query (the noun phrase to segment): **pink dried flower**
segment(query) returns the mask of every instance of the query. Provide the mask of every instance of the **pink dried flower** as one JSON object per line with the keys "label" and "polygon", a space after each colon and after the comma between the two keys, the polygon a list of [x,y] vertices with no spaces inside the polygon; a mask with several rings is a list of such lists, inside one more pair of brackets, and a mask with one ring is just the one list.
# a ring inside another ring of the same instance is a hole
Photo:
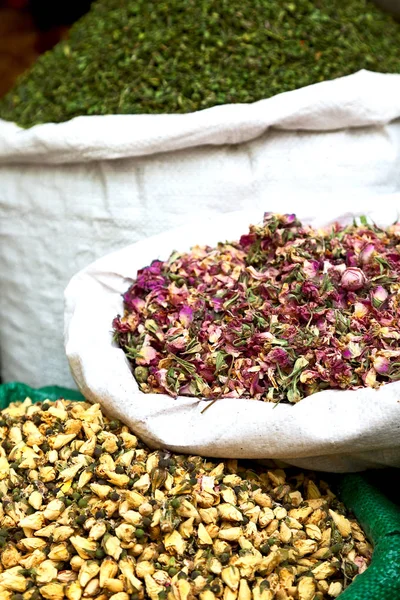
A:
{"label": "pink dried flower", "polygon": [[368,263],[369,263],[375,252],[375,248],[374,244],[370,243],[369,243],[362,249],[359,255],[359,259],[361,264],[364,265]]}
{"label": "pink dried flower", "polygon": [[165,280],[161,273],[163,263],[160,261],[153,261],[151,265],[140,270],[137,277],[136,284],[137,286],[145,291],[149,291],[157,289],[164,286]]}
{"label": "pink dried flower", "polygon": [[361,345],[355,342],[349,342],[348,346],[345,349],[342,354],[344,358],[348,359],[352,359],[357,357],[361,355],[362,349]]}
{"label": "pink dried flower", "polygon": [[354,305],[354,316],[358,319],[365,317],[368,313],[368,307],[364,304],[361,302],[356,302]]}
{"label": "pink dried flower", "polygon": [[360,269],[356,267],[348,267],[343,273],[340,284],[342,288],[353,291],[361,289],[366,284],[366,278],[364,272]]}
{"label": "pink dried flower", "polygon": [[193,309],[186,305],[180,309],[179,314],[179,319],[183,326],[187,328],[190,324],[192,322],[194,313]]}
{"label": "pink dried flower", "polygon": [[266,362],[279,365],[281,367],[285,368],[289,366],[293,363],[293,359],[291,358],[286,350],[282,348],[275,348],[269,352],[266,357]]}
{"label": "pink dried flower", "polygon": [[375,356],[373,362],[373,366],[376,372],[382,375],[386,375],[389,371],[389,367],[390,365],[389,361],[386,357],[382,356]]}
{"label": "pink dried flower", "polygon": [[315,284],[310,281],[305,281],[302,286],[302,292],[306,298],[311,298],[309,299],[317,300],[320,294],[319,287]]}
{"label": "pink dried flower", "polygon": [[178,326],[169,328],[166,333],[166,345],[169,351],[173,352],[178,351],[186,350],[189,339],[189,331],[181,327]]}
{"label": "pink dried flower", "polygon": [[400,304],[397,299],[400,276],[400,254],[396,228],[381,229],[373,225],[336,226],[316,230],[297,221],[294,215],[278,215],[266,213],[263,225],[252,226],[239,242],[221,243],[216,248],[194,247],[190,253],[174,253],[168,261],[156,261],[138,272],[137,279],[124,295],[124,315],[113,320],[114,338],[126,353],[142,391],[211,398],[249,398],[273,402],[297,402],[305,396],[326,388],[353,389],[363,386],[377,387],[397,377],[396,367],[400,353]]}
{"label": "pink dried flower", "polygon": [[130,326],[127,322],[123,322],[120,315],[119,315],[113,319],[112,325],[113,329],[118,333],[127,333],[131,331],[131,327]]}
{"label": "pink dried flower", "polygon": [[142,365],[147,365],[149,364],[156,358],[157,354],[156,350],[150,346],[143,346],[137,356],[137,364]]}
{"label": "pink dried flower", "polygon": [[319,269],[319,262],[315,260],[311,261],[307,260],[305,260],[303,264],[303,272],[307,278],[314,278],[317,276]]}
{"label": "pink dried flower", "polygon": [[251,246],[254,242],[256,239],[256,238],[255,234],[246,234],[241,236],[239,243],[243,248],[247,248]]}
{"label": "pink dried flower", "polygon": [[377,286],[371,293],[371,301],[373,305],[376,309],[378,309],[382,308],[388,297],[388,293],[385,288],[381,287],[383,286]]}
{"label": "pink dried flower", "polygon": [[366,558],[362,556],[358,556],[354,559],[354,563],[358,568],[358,573],[361,574],[366,570],[368,566],[368,562]]}

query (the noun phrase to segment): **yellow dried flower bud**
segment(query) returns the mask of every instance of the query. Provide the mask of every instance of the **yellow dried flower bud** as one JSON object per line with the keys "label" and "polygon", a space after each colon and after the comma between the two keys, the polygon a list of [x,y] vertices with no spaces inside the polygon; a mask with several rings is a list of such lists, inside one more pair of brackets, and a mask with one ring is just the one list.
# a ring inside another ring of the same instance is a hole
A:
{"label": "yellow dried flower bud", "polygon": [[314,596],[315,596],[316,588],[314,580],[312,577],[304,577],[299,581],[298,588],[298,596],[299,600],[313,600]]}
{"label": "yellow dried flower bud", "polygon": [[76,555],[72,557],[70,561],[71,567],[74,571],[79,571],[83,564],[84,564],[85,560],[79,556],[76,556]]}
{"label": "yellow dried flower bud", "polygon": [[135,538],[135,534],[136,528],[132,525],[125,523],[124,522],[115,529],[115,533],[117,537],[121,540],[125,542],[129,542],[133,540]]}
{"label": "yellow dried flower bud", "polygon": [[85,561],[82,565],[78,575],[78,580],[81,586],[84,588],[90,580],[94,578],[99,574],[100,568],[96,561]]}
{"label": "yellow dried flower bud", "polygon": [[19,574],[20,568],[21,567],[17,566],[7,570],[0,574],[0,586],[8,590],[11,590],[17,592],[24,592],[27,586],[27,580],[23,576]]}
{"label": "yellow dried flower bud", "polygon": [[267,507],[265,507],[260,511],[258,519],[258,523],[261,528],[267,527],[274,519],[275,515],[272,509]]}
{"label": "yellow dried flower bud", "polygon": [[95,541],[85,538],[81,536],[73,536],[70,538],[70,542],[74,547],[81,558],[89,560],[97,548],[97,545]]}
{"label": "yellow dried flower bud", "polygon": [[103,499],[104,499],[109,495],[112,490],[112,488],[108,485],[103,485],[94,483],[90,485],[90,489],[99,497]]}
{"label": "yellow dried flower bud", "polygon": [[203,524],[204,523],[200,523],[198,529],[198,538],[202,545],[203,544],[208,545],[212,545],[213,542],[211,537]]}
{"label": "yellow dried flower bud", "polygon": [[243,519],[243,515],[236,507],[232,505],[227,503],[222,504],[218,505],[217,510],[220,517],[223,520],[238,522],[241,522]]}
{"label": "yellow dried flower bud", "polygon": [[76,436],[75,432],[70,434],[58,434],[57,436],[49,438],[49,444],[51,448],[57,450],[63,447],[73,440]]}
{"label": "yellow dried flower bud", "polygon": [[119,539],[115,536],[110,535],[106,534],[103,539],[103,547],[106,554],[110,556],[116,560],[118,560],[122,552],[121,544]]}
{"label": "yellow dried flower bud", "polygon": [[119,592],[115,594],[114,594],[111,596],[110,596],[109,600],[129,600],[129,595],[125,592]]}
{"label": "yellow dried flower bud", "polygon": [[50,583],[41,587],[40,590],[41,595],[47,600],[63,600],[64,596],[64,585],[59,583]]}
{"label": "yellow dried flower bud", "polygon": [[53,561],[51,560],[44,560],[39,566],[36,571],[36,581],[39,583],[48,583],[56,579],[57,575],[57,570]]}
{"label": "yellow dried flower bud", "polygon": [[147,502],[145,502],[139,506],[139,514],[145,517],[149,517],[153,512],[153,508],[151,504]]}
{"label": "yellow dried flower bud", "polygon": [[231,527],[229,528],[221,529],[218,536],[220,539],[228,541],[237,541],[240,537],[242,534],[242,529],[239,527]]}
{"label": "yellow dried flower bud", "polygon": [[53,533],[53,538],[54,542],[61,542],[66,541],[74,534],[74,530],[72,527],[68,526],[60,526],[55,529]]}
{"label": "yellow dried flower bud", "polygon": [[118,572],[118,565],[115,560],[110,557],[106,557],[105,559],[101,561],[99,574],[100,586],[101,588],[104,587],[105,581],[108,579],[114,579]]}
{"label": "yellow dried flower bud", "polygon": [[93,597],[97,595],[100,591],[100,588],[99,579],[93,579],[89,581],[84,590],[83,596],[86,597]]}
{"label": "yellow dried flower bud", "polygon": [[30,495],[28,500],[29,504],[36,510],[39,510],[42,504],[43,498],[42,494],[41,494],[37,491],[33,491]]}
{"label": "yellow dried flower bud", "polygon": [[127,558],[119,560],[118,566],[124,578],[126,585],[126,590],[130,593],[141,591],[143,586],[142,582],[136,577],[134,573],[135,563],[134,559],[130,556],[125,557]]}
{"label": "yellow dried flower bud", "polygon": [[31,529],[36,531],[40,530],[43,526],[45,522],[45,518],[42,512],[36,512],[32,514],[27,516],[26,516],[20,520],[19,525],[20,527],[25,528]]}
{"label": "yellow dried flower bud", "polygon": [[300,539],[294,541],[293,545],[295,549],[297,554],[300,556],[304,556],[308,554],[310,554],[316,551],[318,546],[316,541],[308,539],[302,540],[304,539]]}
{"label": "yellow dried flower bud", "polygon": [[246,579],[241,579],[240,581],[238,595],[238,600],[251,600],[252,596],[251,591],[247,582]]}
{"label": "yellow dried flower bud", "polygon": [[105,589],[115,594],[116,593],[124,591],[124,585],[122,581],[118,579],[109,579],[105,581],[104,587]]}
{"label": "yellow dried flower bud", "polygon": [[336,572],[336,568],[332,564],[327,561],[325,561],[320,564],[311,570],[314,576],[318,581],[320,579],[326,579],[332,575]]}
{"label": "yellow dried flower bud", "polygon": [[222,570],[221,577],[225,584],[232,590],[236,591],[239,587],[240,575],[239,569],[237,567],[230,565]]}
{"label": "yellow dried flower bud", "polygon": [[94,539],[92,540],[97,540],[103,537],[107,530],[107,529],[106,525],[104,521],[100,521],[93,524],[93,525],[90,529],[89,534],[89,538]]}
{"label": "yellow dried flower bud", "polygon": [[138,562],[136,565],[136,576],[142,579],[144,579],[146,575],[153,575],[155,571],[155,568],[153,563],[145,560],[144,561]]}
{"label": "yellow dried flower bud", "polygon": [[329,586],[328,593],[331,597],[335,598],[339,596],[342,592],[343,588],[343,586],[341,582],[331,582]]}
{"label": "yellow dried flower bud", "polygon": [[332,518],[342,537],[347,538],[351,533],[351,525],[349,520],[342,515],[330,509],[329,512]]}
{"label": "yellow dried flower bud", "polygon": [[179,528],[179,532],[184,539],[188,539],[192,536],[194,529],[194,518],[192,517],[180,524]]}
{"label": "yellow dried flower bud", "polygon": [[[158,596],[160,592],[164,591],[164,587],[160,585],[154,580],[150,574],[145,575],[145,585],[147,594],[151,600],[159,600],[159,596]],[[178,596],[180,600],[187,600],[188,593],[182,597],[181,592]],[[190,586],[186,580],[178,580],[178,590],[179,588],[179,582],[184,581],[189,587],[190,592]]]}
{"label": "yellow dried flower bud", "polygon": [[238,595],[238,591],[234,591],[228,587],[227,587],[225,588],[224,589],[223,596],[223,600],[236,600]]}
{"label": "yellow dried flower bud", "polygon": [[65,509],[65,505],[64,504],[61,500],[56,499],[52,501],[46,506],[46,507],[43,513],[44,517],[48,520],[52,521],[58,519],[58,518]]}
{"label": "yellow dried flower bud", "polygon": [[164,545],[167,552],[174,553],[181,555],[184,553],[186,547],[186,543],[181,535],[178,531],[174,531],[164,537]]}
{"label": "yellow dried flower bud", "polygon": [[39,478],[44,482],[50,482],[55,480],[57,475],[57,473],[54,467],[50,466],[44,466],[39,468]]}
{"label": "yellow dried flower bud", "polygon": [[128,475],[122,474],[118,474],[112,471],[105,471],[104,474],[111,483],[112,484],[118,487],[125,488],[129,482],[130,479]]}
{"label": "yellow dried flower bud", "polygon": [[4,569],[8,569],[18,565],[21,558],[21,554],[13,544],[8,544],[1,554],[1,562],[4,568]]}

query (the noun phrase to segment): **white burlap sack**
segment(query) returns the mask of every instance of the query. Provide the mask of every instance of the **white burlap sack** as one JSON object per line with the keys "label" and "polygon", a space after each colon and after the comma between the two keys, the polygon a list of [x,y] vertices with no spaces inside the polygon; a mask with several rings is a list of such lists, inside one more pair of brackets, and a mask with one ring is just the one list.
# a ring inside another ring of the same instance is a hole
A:
{"label": "white burlap sack", "polygon": [[240,209],[265,209],[269,200],[283,198],[292,213],[299,207],[326,206],[347,198],[350,203],[369,194],[380,194],[382,203],[395,202],[400,188],[400,124],[400,75],[384,75],[363,71],[351,76],[284,94],[250,105],[229,105],[184,115],[151,115],[83,117],[59,125],[49,124],[23,131],[13,124],[0,121],[0,361],[4,381],[21,380],[34,386],[72,383],[62,344],[62,292],[72,275],[97,258],[126,245],[198,218]]}
{"label": "white burlap sack", "polygon": [[[265,403],[246,399],[220,399],[203,412],[209,401],[179,396],[175,399],[163,394],[144,394],[140,392],[124,353],[112,341],[112,319],[123,312],[122,294],[129,287],[138,270],[156,258],[165,260],[173,250],[188,250],[194,243],[214,245],[219,241],[238,239],[249,223],[262,221],[261,211],[247,211],[211,218],[134,244],[100,259],[76,275],[66,289],[66,350],[72,372],[81,391],[93,402],[100,402],[109,413],[123,420],[151,446],[167,448],[174,451],[220,457],[255,458],[261,459],[274,458],[303,467],[334,471],[350,471],[383,465],[400,466],[400,382],[388,384],[378,390],[364,389],[353,391],[324,391],[304,399],[295,405]],[[361,212],[339,214],[337,209],[349,202],[350,198],[338,198],[337,206],[323,207],[315,205],[306,210],[299,208],[297,212],[301,220],[316,225],[323,225],[336,220],[346,223]],[[396,206],[375,210],[380,198],[364,199],[362,212],[382,226],[396,221],[398,200]],[[272,212],[292,204],[266,200],[266,208]]]}

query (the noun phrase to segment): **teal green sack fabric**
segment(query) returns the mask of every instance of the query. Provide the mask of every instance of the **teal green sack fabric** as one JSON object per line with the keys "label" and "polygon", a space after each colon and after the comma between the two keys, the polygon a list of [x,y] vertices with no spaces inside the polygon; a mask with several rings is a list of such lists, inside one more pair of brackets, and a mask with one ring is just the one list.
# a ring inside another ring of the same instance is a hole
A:
{"label": "teal green sack fabric", "polygon": [[24,384],[11,382],[0,385],[0,410],[6,408],[10,403],[23,400],[27,397],[31,398],[32,402],[39,402],[47,399],[50,400],[56,400],[59,398],[63,398],[78,401],[84,400],[84,397],[77,391],[55,386],[49,386],[37,389],[34,389]]}
{"label": "teal green sack fabric", "polygon": [[[377,488],[369,483],[369,478],[368,473],[364,474],[352,474],[341,476],[339,485],[340,493],[342,500],[354,512],[369,538],[376,543],[386,536],[400,535],[400,508],[387,499]],[[400,469],[397,474],[400,480]]]}
{"label": "teal green sack fabric", "polygon": [[[383,495],[376,486],[371,483],[369,474],[349,474],[338,477],[339,494],[342,501],[355,515],[367,534],[374,546],[373,558],[370,567],[353,582],[340,596],[340,600],[400,600],[400,508]],[[12,402],[24,400],[28,396],[34,402],[46,400],[55,400],[61,397],[73,400],[84,400],[83,396],[78,392],[55,386],[33,389],[23,384],[17,383],[0,384],[0,409],[4,408]],[[393,479],[393,470],[390,475]]]}
{"label": "teal green sack fabric", "polygon": [[400,508],[393,503],[378,490],[375,486],[370,483],[368,473],[345,475],[340,478],[339,489],[341,498],[345,505],[352,510],[374,546],[372,562],[368,569],[355,580],[339,597],[344,600],[400,600]]}

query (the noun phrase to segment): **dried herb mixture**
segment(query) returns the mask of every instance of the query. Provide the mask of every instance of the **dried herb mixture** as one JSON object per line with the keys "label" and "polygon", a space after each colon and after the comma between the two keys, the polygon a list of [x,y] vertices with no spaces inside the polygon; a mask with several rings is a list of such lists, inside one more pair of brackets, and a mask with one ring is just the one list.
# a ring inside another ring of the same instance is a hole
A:
{"label": "dried herb mixture", "polygon": [[250,231],[237,242],[218,244],[217,248],[195,247],[188,253],[174,253],[166,262],[156,261],[139,271],[136,279],[124,296],[125,313],[113,320],[115,339],[126,354],[142,391],[216,399],[224,397],[295,403],[306,396],[325,389],[355,389],[365,386],[376,388],[385,383],[400,379],[400,223],[383,229],[362,219],[360,224],[345,226],[336,225],[317,230],[300,223],[294,215],[279,215],[267,213],[261,226],[251,226]]}
{"label": "dried herb mixture", "polygon": [[290,470],[288,475],[280,469],[254,471],[235,460],[216,462],[196,456],[175,455],[162,451],[151,452],[121,422],[106,418],[98,405],[60,400],[54,403],[33,404],[28,399],[1,411],[0,420],[0,600],[80,600],[85,597],[100,600],[274,600],[320,600],[335,598],[370,562],[372,550],[357,522],[351,517],[326,484],[313,474]]}
{"label": "dried herb mixture", "polygon": [[92,6],[91,11],[72,28],[69,38],[38,59],[34,66],[0,102],[0,117],[29,127],[38,123],[66,121],[80,115],[175,113],[185,113],[227,103],[251,102],[322,81],[350,74],[362,69],[393,73],[400,73],[400,25],[368,0],[253,0],[245,3],[241,0],[119,0],[97,0]]}

